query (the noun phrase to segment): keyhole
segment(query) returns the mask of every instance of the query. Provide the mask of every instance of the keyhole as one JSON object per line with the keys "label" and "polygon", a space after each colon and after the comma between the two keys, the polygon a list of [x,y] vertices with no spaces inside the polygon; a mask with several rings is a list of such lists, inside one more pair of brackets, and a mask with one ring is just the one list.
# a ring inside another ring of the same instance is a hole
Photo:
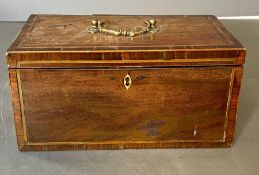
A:
{"label": "keyhole", "polygon": [[125,77],[126,86],[129,86],[130,84],[130,78],[129,77]]}
{"label": "keyhole", "polygon": [[131,85],[131,78],[128,73],[124,78],[124,86],[126,87],[127,91]]}

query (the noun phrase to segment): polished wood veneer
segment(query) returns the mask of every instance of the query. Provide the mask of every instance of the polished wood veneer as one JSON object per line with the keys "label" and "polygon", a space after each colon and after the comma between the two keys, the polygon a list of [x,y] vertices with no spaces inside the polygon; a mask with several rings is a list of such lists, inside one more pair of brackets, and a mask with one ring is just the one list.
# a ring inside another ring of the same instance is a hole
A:
{"label": "polished wood veneer", "polygon": [[[7,51],[7,58],[18,146],[23,151],[105,149],[151,148],[231,147],[233,139],[238,100],[246,53],[245,49],[224,27],[214,16],[134,16],[98,15],[90,16],[56,15],[31,15],[26,24]],[[91,24],[91,20],[96,18],[106,22],[106,27],[116,29],[120,28],[137,30],[144,26],[142,21],[155,18],[160,29],[158,33],[148,33],[134,37],[118,37],[100,33],[90,34],[87,30]],[[128,89],[125,84],[127,75],[130,80]]]}

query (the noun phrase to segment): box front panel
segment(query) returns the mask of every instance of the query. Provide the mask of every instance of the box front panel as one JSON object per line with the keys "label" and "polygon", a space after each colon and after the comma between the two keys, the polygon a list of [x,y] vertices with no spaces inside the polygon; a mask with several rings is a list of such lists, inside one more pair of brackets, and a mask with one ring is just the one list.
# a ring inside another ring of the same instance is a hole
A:
{"label": "box front panel", "polygon": [[107,143],[116,141],[125,142],[134,142],[143,141],[147,142],[168,141],[183,142],[224,142],[225,132],[227,121],[227,112],[230,90],[232,79],[232,68],[225,68],[179,68],[157,69],[142,69],[86,70],[56,69],[52,70],[42,69],[20,70],[18,72],[20,90],[20,94],[22,102],[25,134],[26,139],[28,143]]}

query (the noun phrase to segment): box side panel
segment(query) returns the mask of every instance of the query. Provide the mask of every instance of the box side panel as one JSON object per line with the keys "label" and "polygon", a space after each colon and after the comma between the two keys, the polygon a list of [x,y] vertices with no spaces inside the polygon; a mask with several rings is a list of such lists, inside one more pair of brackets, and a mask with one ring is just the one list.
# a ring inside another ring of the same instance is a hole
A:
{"label": "box side panel", "polygon": [[228,119],[226,133],[226,137],[225,141],[227,145],[231,146],[233,144],[233,140],[234,136],[236,122],[237,112],[239,100],[240,90],[241,82],[243,75],[243,67],[238,67],[233,68],[234,70],[234,74],[232,87],[231,98],[229,105],[228,114]]}
{"label": "box side panel", "polygon": [[23,124],[22,116],[21,103],[20,99],[18,82],[17,75],[17,71],[15,70],[9,70],[9,74],[10,88],[11,92],[13,109],[15,126],[17,139],[18,147],[20,150],[25,144],[25,138]]}
{"label": "box side panel", "polygon": [[[75,73],[80,75],[88,74],[89,71],[77,70],[73,73],[72,70],[20,70],[21,72],[19,78],[23,77],[20,83],[23,85],[24,94],[23,94],[25,99],[25,113],[27,115],[26,121],[30,121],[29,130],[26,130],[32,134],[33,138],[37,138],[33,142],[27,142],[25,147],[22,149],[25,151],[27,150],[66,150],[66,149],[80,150],[81,149],[169,148],[169,147],[190,148],[190,147],[228,147],[231,146],[225,143],[223,131],[224,132],[224,122],[231,133],[231,125],[226,124],[224,121],[228,119],[228,116],[226,116],[226,119],[221,118],[228,114],[226,112],[225,104],[228,104],[229,107],[230,98],[228,97],[228,88],[230,88],[233,83],[233,69],[230,68],[222,69],[223,72],[220,71],[216,71],[216,73],[211,76],[215,78],[215,80],[204,77],[202,72],[198,73],[193,68],[190,71],[194,71],[194,76],[197,81],[194,85],[195,87],[202,84],[206,86],[212,86],[205,82],[221,82],[224,78],[224,92],[218,89],[221,87],[213,86],[214,88],[203,88],[200,90],[205,93],[200,94],[199,91],[189,97],[196,101],[203,98],[213,98],[214,100],[209,101],[205,99],[200,102],[205,105],[208,104],[212,108],[206,112],[206,110],[204,111],[203,108],[199,108],[198,110],[197,107],[191,108],[191,109],[197,109],[198,111],[203,110],[204,112],[201,112],[201,114],[197,115],[201,117],[198,117],[200,122],[200,126],[197,137],[199,136],[200,138],[207,138],[206,134],[204,136],[206,137],[201,137],[202,132],[204,134],[204,132],[207,133],[206,127],[208,129],[206,122],[203,121],[209,120],[213,123],[215,118],[216,123],[212,124],[212,128],[223,128],[219,130],[220,132],[216,132],[219,133],[215,138],[215,140],[213,140],[215,134],[213,130],[208,130],[208,135],[210,132],[212,135],[209,136],[211,138],[208,140],[193,140],[188,139],[193,137],[193,134],[196,137],[197,131],[196,132],[192,130],[195,129],[195,126],[186,129],[186,126],[183,124],[182,119],[177,117],[183,117],[188,114],[192,119],[189,122],[191,122],[188,125],[193,122],[197,122],[195,118],[193,120],[190,114],[190,111],[188,112],[188,110],[184,112],[183,109],[180,109],[175,111],[177,113],[171,117],[179,118],[172,123],[180,123],[182,127],[179,126],[174,129],[183,130],[183,133],[181,132],[177,133],[177,135],[185,140],[147,140],[141,139],[134,141],[134,139],[119,141],[114,140],[102,141],[103,134],[97,137],[98,142],[89,142],[83,139],[88,138],[82,135],[82,133],[90,133],[85,131],[88,128],[87,125],[82,127],[84,120],[92,120],[97,117],[97,120],[99,115],[96,114],[100,112],[103,117],[107,115],[114,115],[105,109],[105,106],[99,109],[98,106],[93,109],[98,108],[98,110],[94,110],[96,115],[92,115],[92,113],[84,112],[85,109],[88,109],[84,107],[91,105],[97,105],[97,103],[88,103],[89,100],[86,99],[92,98],[92,95],[96,94],[96,98],[100,96],[100,98],[106,97],[104,92],[100,93],[98,89],[100,83],[101,86],[102,82],[107,79],[107,82],[113,83],[111,85],[114,86],[116,83],[117,78],[114,77],[109,78],[109,75],[104,74],[103,70],[100,70],[101,75],[92,74],[95,76],[88,80],[87,76],[83,79],[79,77],[70,82],[69,79],[65,80],[66,78],[63,75],[68,75],[67,71],[70,71],[73,74]],[[181,69],[176,69],[181,72],[181,74],[172,76],[175,78],[175,81],[179,81],[179,85],[167,84],[173,87],[176,87],[171,90],[176,92],[172,92],[174,94],[180,89],[182,89],[182,85],[188,89],[187,82],[194,81],[188,75],[193,73],[187,72],[188,69],[181,71]],[[69,138],[77,139],[75,142],[54,142],[58,140],[62,140],[68,138],[67,134],[72,133],[68,131],[65,131],[60,136],[59,131],[55,128],[64,128],[66,126],[70,128],[72,127],[75,133],[76,132],[80,131],[81,134],[74,138],[74,134],[69,136]],[[133,87],[130,88],[130,90],[132,92],[132,89],[134,93],[134,89],[138,87],[138,83],[141,88],[145,83],[141,83],[142,81],[149,81],[149,79],[147,76],[138,76],[135,80],[134,73],[130,75],[133,76]],[[55,77],[57,82],[53,82],[53,87],[49,87],[44,83],[38,86],[38,83],[36,87],[33,86],[34,82],[31,82],[31,80],[36,81],[39,80],[41,83],[46,78],[43,78],[52,74],[53,79]],[[130,119],[125,119],[126,116],[123,117],[123,120],[119,120],[113,117],[113,121],[108,122],[105,120],[99,126],[102,127],[97,130],[102,129],[103,126],[111,126],[107,123],[113,122],[121,127],[122,121],[127,123]],[[65,116],[62,111],[64,106],[68,106],[64,104],[69,98],[74,102],[72,106],[69,106],[64,109],[68,110],[69,115],[77,113],[74,117]],[[76,90],[76,91],[73,90],[75,88],[74,85],[78,86],[77,89],[82,86],[90,86],[91,83],[95,86],[97,85],[97,89],[88,87],[89,92],[82,91],[80,90],[80,93]],[[55,128],[45,125],[48,117],[48,122],[51,118],[55,119],[54,123],[57,122],[58,118],[63,122],[59,127],[59,122],[57,123]],[[173,104],[177,108],[182,108],[180,104],[173,102],[178,99],[165,98],[170,101],[167,101]],[[60,92],[58,91],[59,83],[58,82],[66,82],[64,85],[67,87]],[[189,91],[179,99],[180,102],[185,99],[188,99],[191,92],[194,90]],[[119,96],[122,97],[123,94],[126,97],[120,100],[125,101],[127,99],[130,92],[126,91]],[[78,129],[69,125],[68,122],[72,122],[74,124],[78,123]],[[159,112],[168,114],[164,116],[172,115],[165,110],[158,110]],[[103,99],[102,101],[112,99],[112,101],[109,101],[115,103],[117,101],[114,98]],[[33,72],[37,73],[32,78],[28,78],[27,75],[31,75]],[[56,93],[48,94],[55,89],[60,95],[57,96]],[[211,75],[215,70],[219,70],[219,68],[212,68],[212,72],[208,72]],[[105,79],[101,81],[95,81],[97,77],[101,78],[102,77]],[[38,138],[43,136],[43,139],[38,140],[44,140],[42,142],[37,142]],[[62,78],[59,80],[59,76],[54,76],[56,71]],[[119,110],[118,115],[123,115],[123,110]],[[126,89],[123,86],[118,85],[118,89]],[[182,73],[185,75],[186,74],[186,83],[182,76]],[[79,82],[85,81],[89,82],[85,85]],[[79,100],[77,94],[81,93],[81,100]],[[43,132],[42,134],[37,134],[35,135],[36,131],[34,132],[35,129],[40,133]],[[109,132],[116,130],[117,127],[113,128],[111,131],[107,131],[109,135]],[[51,133],[46,137],[45,131]],[[139,132],[143,131],[141,130],[142,127],[138,127],[140,130],[135,130]],[[224,96],[224,103],[220,99],[222,99],[221,96]],[[73,113],[69,113],[70,109],[74,111]],[[209,68],[198,69],[201,70],[204,69],[205,71],[206,69],[210,70]],[[115,105],[107,106],[108,109]],[[91,74],[99,70],[91,71]],[[46,103],[39,99],[45,99]],[[49,129],[55,130],[54,132],[49,131]],[[123,75],[128,72],[124,70]],[[62,135],[65,132],[67,132],[64,137]],[[57,99],[62,98],[63,102]],[[219,113],[216,111],[220,109],[221,112]],[[227,135],[227,138],[230,138],[231,135]],[[158,108],[163,104],[158,104]],[[166,117],[162,117],[162,120],[166,119]],[[131,105],[132,103],[126,103],[125,104]],[[56,117],[50,117],[55,114]],[[153,130],[147,130],[153,133]],[[153,84],[154,80],[150,80]],[[50,98],[54,100],[46,100]],[[91,126],[95,126],[96,122]],[[118,81],[119,84],[121,84],[121,81]],[[139,99],[141,102],[143,98]],[[60,105],[52,105],[55,104],[60,104]],[[48,89],[46,92],[44,89]],[[36,104],[42,104],[40,106]],[[147,112],[148,109],[144,109]],[[82,122],[78,123],[78,120]],[[156,128],[156,124],[153,123]],[[195,102],[197,105],[200,104]],[[136,107],[131,106],[135,109]],[[217,121],[220,120],[219,124]],[[191,136],[189,133],[192,132]],[[102,76],[103,73],[105,77]],[[22,125],[22,123],[17,125]],[[112,92],[116,93],[117,91]],[[30,105],[27,103],[30,102]],[[118,135],[121,131],[118,132]],[[117,136],[115,135],[112,138]],[[80,71],[84,71],[85,73]],[[32,84],[30,86],[27,85]],[[65,96],[63,97],[63,93]],[[215,96],[215,94],[219,94]],[[170,118],[168,120],[172,120]],[[43,124],[39,124],[43,122]],[[159,125],[159,129],[161,126]],[[24,77],[25,75],[27,78]],[[68,80],[70,83],[67,82]],[[163,82],[166,83],[167,81]],[[199,119],[203,118],[202,120]],[[124,139],[125,135],[123,136]],[[80,138],[82,137],[81,141]],[[134,72],[134,70],[131,71]],[[169,78],[170,76],[167,76]],[[74,88],[71,88],[73,86]],[[111,92],[110,94],[112,96]],[[23,99],[20,99],[22,101]],[[33,124],[31,123],[33,121]],[[132,127],[131,125],[129,127]],[[32,137],[30,138],[32,140]],[[47,142],[44,141],[47,140]]]}

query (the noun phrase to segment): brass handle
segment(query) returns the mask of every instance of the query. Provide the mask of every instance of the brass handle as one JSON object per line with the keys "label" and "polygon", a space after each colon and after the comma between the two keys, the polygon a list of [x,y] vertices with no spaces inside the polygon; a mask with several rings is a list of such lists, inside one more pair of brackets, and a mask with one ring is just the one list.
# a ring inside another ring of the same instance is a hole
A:
{"label": "brass handle", "polygon": [[104,33],[116,36],[127,36],[132,37],[144,34],[150,32],[159,32],[160,28],[156,26],[156,20],[153,19],[144,21],[145,25],[146,23],[146,28],[142,30],[138,31],[130,30],[130,31],[119,29],[117,30],[104,28],[104,22],[102,22],[96,19],[95,19],[90,22],[92,22],[92,26],[88,29],[88,32],[93,33]]}

